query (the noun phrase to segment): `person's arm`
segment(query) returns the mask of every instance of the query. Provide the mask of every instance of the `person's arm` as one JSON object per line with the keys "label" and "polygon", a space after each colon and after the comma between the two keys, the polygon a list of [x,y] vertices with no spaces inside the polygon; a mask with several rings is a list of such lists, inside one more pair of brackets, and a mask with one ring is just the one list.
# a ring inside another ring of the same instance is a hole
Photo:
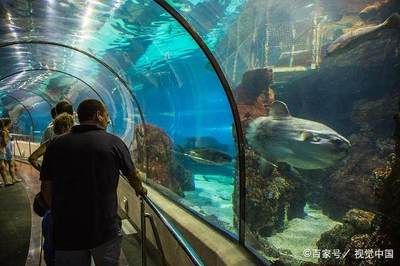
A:
{"label": "person's arm", "polygon": [[42,144],[47,142],[52,139],[53,135],[54,135],[54,131],[53,126],[50,126],[45,129],[47,130],[45,130],[40,143]]}
{"label": "person's arm", "polygon": [[147,193],[147,189],[142,186],[142,182],[140,177],[139,176],[135,167],[134,168],[130,175],[126,175],[126,177],[129,183],[134,189],[136,193],[137,196],[141,195],[146,195]]}
{"label": "person's arm", "polygon": [[47,205],[47,206],[51,207],[52,197],[52,184],[55,172],[53,168],[54,168],[54,151],[52,148],[52,143],[48,142],[46,149],[46,152],[44,153],[42,165],[40,173],[41,187],[41,193],[44,200]]}
{"label": "person's arm", "polygon": [[42,144],[29,156],[28,160],[34,168],[38,170],[39,171],[41,171],[41,167],[38,161],[39,158],[45,154],[48,142],[46,142]]}
{"label": "person's arm", "polygon": [[128,147],[120,140],[117,145],[118,153],[119,155],[120,169],[124,175],[127,179],[129,183],[134,189],[136,193],[136,195],[146,195],[147,193],[147,189],[142,186],[142,182],[139,176],[138,171],[134,165],[131,158]]}

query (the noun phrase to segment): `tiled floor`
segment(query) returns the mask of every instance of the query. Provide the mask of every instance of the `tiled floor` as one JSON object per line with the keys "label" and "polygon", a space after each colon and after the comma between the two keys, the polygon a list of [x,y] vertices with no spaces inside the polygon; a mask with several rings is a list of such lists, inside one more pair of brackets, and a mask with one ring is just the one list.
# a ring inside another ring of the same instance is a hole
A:
{"label": "tiled floor", "polygon": [[[0,265],[3,266],[24,266],[39,265],[40,260],[41,218],[31,211],[31,204],[35,195],[40,189],[39,173],[27,164],[23,163],[19,163],[19,169],[18,174],[23,180],[23,182],[7,187],[0,188]],[[120,265],[141,265],[141,248],[135,235],[124,235],[120,261]],[[148,256],[148,266],[159,265],[153,262],[155,259]],[[45,265],[43,259],[40,265]]]}

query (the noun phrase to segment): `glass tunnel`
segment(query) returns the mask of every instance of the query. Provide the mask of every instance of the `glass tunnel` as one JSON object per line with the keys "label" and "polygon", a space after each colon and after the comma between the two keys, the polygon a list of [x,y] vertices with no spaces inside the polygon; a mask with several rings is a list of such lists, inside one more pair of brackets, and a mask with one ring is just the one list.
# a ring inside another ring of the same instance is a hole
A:
{"label": "glass tunnel", "polygon": [[51,119],[50,110],[60,100],[68,100],[76,108],[83,99],[92,98],[102,101],[108,109],[111,121],[107,131],[121,137],[129,148],[135,165],[147,175],[147,184],[249,252],[257,264],[294,265],[360,265],[364,263],[383,265],[397,261],[399,257],[400,177],[400,122],[399,117],[400,87],[400,3],[396,0],[131,0],[99,1],[41,0],[0,0],[0,116],[12,118],[12,133],[29,136],[33,142],[38,142]]}

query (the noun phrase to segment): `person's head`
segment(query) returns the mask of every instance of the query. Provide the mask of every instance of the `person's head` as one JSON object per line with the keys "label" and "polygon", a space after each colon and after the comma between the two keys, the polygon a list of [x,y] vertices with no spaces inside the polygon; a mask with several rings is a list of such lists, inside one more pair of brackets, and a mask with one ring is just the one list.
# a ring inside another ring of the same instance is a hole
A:
{"label": "person's head", "polygon": [[54,125],[53,129],[55,134],[58,135],[60,135],[69,132],[71,128],[74,124],[74,121],[73,116],[67,113],[62,113],[55,118],[53,125]]}
{"label": "person's head", "polygon": [[71,115],[73,115],[73,107],[69,102],[64,100],[57,103],[55,107],[55,111],[57,116],[63,113],[67,113]]}
{"label": "person's head", "polygon": [[108,114],[106,107],[99,101],[94,99],[89,99],[82,101],[79,105],[77,110],[79,122],[82,124],[83,123],[94,123],[102,127],[106,128],[108,124],[109,121]]}
{"label": "person's head", "polygon": [[7,130],[11,128],[11,119],[9,118],[3,118],[2,121],[2,127],[3,129],[7,129]]}
{"label": "person's head", "polygon": [[51,110],[51,116],[53,120],[55,119],[57,115],[56,110],[56,109],[54,106]]}

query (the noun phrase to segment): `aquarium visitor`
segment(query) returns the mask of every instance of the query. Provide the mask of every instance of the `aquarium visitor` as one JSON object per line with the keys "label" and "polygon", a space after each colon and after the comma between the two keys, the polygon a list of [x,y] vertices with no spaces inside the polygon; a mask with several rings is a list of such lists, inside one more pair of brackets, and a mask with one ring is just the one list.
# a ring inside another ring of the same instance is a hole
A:
{"label": "aquarium visitor", "polygon": [[[11,125],[12,127],[12,122],[10,118],[3,118],[2,121],[2,125],[1,142],[0,146],[5,147],[3,148],[2,148],[4,153],[3,157],[4,169],[5,167],[4,171],[5,173],[8,169],[8,173],[11,178],[11,183],[6,183],[6,185],[11,185],[18,182],[22,181],[22,179],[21,179],[16,176],[14,164],[12,155],[13,151],[12,145],[13,145],[10,133]],[[7,175],[7,173],[4,174]]]}
{"label": "aquarium visitor", "polygon": [[146,195],[147,191],[138,177],[128,149],[124,142],[118,137],[105,131],[110,119],[106,108],[99,100],[89,99],[80,103],[77,111],[80,124],[73,127],[70,132],[57,138],[48,145],[43,161],[40,175],[42,183],[41,191],[47,204],[51,206],[54,229],[55,265],[90,265],[92,256],[96,265],[118,265],[119,261],[121,245],[121,220],[117,213],[117,188],[120,172],[124,174],[138,195]]}
{"label": "aquarium visitor", "polygon": [[[54,108],[54,112],[52,107],[51,114],[51,115],[53,119],[57,116],[63,113],[67,113],[74,116],[74,112],[73,107],[68,101],[64,100],[59,102],[58,102]],[[51,139],[55,136],[53,126],[53,122],[50,122],[43,135],[41,140],[41,144]]]}
{"label": "aquarium visitor", "polygon": [[[53,231],[53,224],[52,220],[51,211],[47,205],[43,202],[43,198],[40,193],[35,197],[35,201],[39,201],[34,203],[34,209],[39,216],[43,216],[42,223],[42,233],[44,240],[43,244],[44,258],[47,266],[55,265],[54,254]],[[53,139],[47,141],[40,145],[32,154],[28,159],[32,166],[39,171],[42,169],[38,161],[39,158],[44,155],[46,149],[50,142],[57,138],[57,137],[70,131],[70,130],[74,124],[73,116],[67,113],[63,113],[54,119],[53,127],[55,135]],[[40,209],[39,211],[36,209]]]}
{"label": "aquarium visitor", "polygon": [[3,130],[3,119],[0,119],[0,174],[3,180],[4,185],[7,186],[12,185],[13,183],[9,181],[8,175],[6,169],[6,165],[5,161],[6,157],[6,153],[5,149],[7,141],[5,132]]}

